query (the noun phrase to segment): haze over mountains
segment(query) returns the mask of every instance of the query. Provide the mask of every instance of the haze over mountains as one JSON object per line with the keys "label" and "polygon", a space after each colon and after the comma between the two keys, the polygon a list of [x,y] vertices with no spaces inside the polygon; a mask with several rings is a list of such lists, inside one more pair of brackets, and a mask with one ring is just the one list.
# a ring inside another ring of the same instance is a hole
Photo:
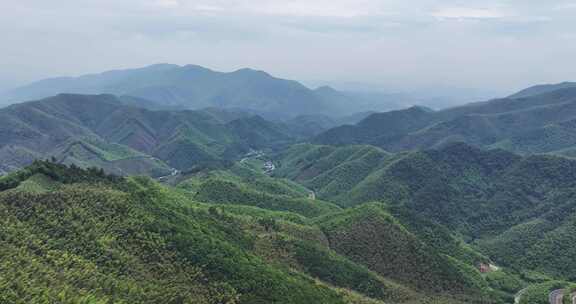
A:
{"label": "haze over mountains", "polygon": [[[198,66],[183,66],[160,64],[138,69],[113,71],[74,78],[58,78],[43,80],[10,92],[11,100],[57,95],[34,102],[23,103],[1,110],[4,119],[0,161],[2,173],[25,166],[37,158],[54,157],[66,163],[74,163],[82,166],[97,165],[119,174],[143,173],[161,177],[172,170],[188,170],[198,163],[233,160],[252,150],[277,148],[301,141],[334,145],[367,144],[378,146],[390,152],[438,147],[451,142],[462,142],[490,148],[502,148],[518,153],[553,153],[569,156],[576,155],[576,129],[572,120],[576,121],[576,85],[570,82],[532,87],[505,98],[482,102],[436,111],[419,106],[384,113],[360,112],[350,116],[343,113],[369,108],[370,104],[358,105],[358,99],[327,87],[311,90],[296,82],[275,78],[264,72],[246,69],[230,73],[215,72]],[[115,95],[83,95],[93,93],[106,93]],[[86,107],[95,110],[84,114]],[[61,94],[56,92],[71,92],[75,94]]]}
{"label": "haze over mountains", "polygon": [[0,110],[3,123],[0,127],[0,172],[6,172],[31,163],[34,159],[54,157],[61,162],[85,166],[96,165],[118,174],[148,174],[153,176],[168,175],[172,167],[178,170],[190,169],[195,165],[241,156],[252,149],[264,149],[294,140],[285,128],[258,117],[242,113],[232,113],[220,110],[208,109],[201,111],[153,111],[124,104],[122,100],[112,95],[93,95],[59,94],[59,95],[38,101],[13,105]]}
{"label": "haze over mountains", "polygon": [[47,300],[65,303],[166,303],[252,303],[451,304],[477,303],[502,304],[517,301],[522,304],[546,303],[549,292],[571,292],[576,275],[576,108],[576,83],[535,86],[505,98],[473,103],[437,111],[420,105],[384,113],[373,107],[375,101],[324,87],[312,91],[297,82],[277,79],[264,72],[246,69],[226,74],[199,67],[162,64],[139,69],[107,72],[102,74],[44,80],[10,92],[10,100],[22,102],[0,109],[0,219],[0,303],[42,303]]}
{"label": "haze over mountains", "polygon": [[301,115],[321,114],[332,116],[343,116],[358,112],[372,110],[385,110],[402,106],[397,104],[386,104],[380,101],[376,102],[368,97],[340,92],[328,87],[321,87],[313,91],[298,82],[276,78],[263,71],[244,69],[229,73],[218,72],[195,65],[180,66],[169,64],[158,64],[138,69],[119,70],[77,77],[64,77],[43,80],[9,91],[4,98],[11,102],[33,100],[52,96],[62,93],[91,94],[113,94],[119,96],[130,96],[148,100],[150,104],[166,108],[197,109],[213,107],[244,110],[275,118],[289,118]]}
{"label": "haze over mountains", "polygon": [[507,98],[471,104],[439,111],[434,111],[420,107],[414,107],[404,110],[373,114],[357,124],[338,127],[327,131],[312,140],[317,143],[342,145],[351,144],[369,144],[381,147],[390,152],[437,147],[450,142],[466,142],[471,144],[493,148],[501,148],[520,153],[553,153],[571,156],[575,145],[576,131],[573,127],[576,116],[576,88],[566,84],[531,88]]}
{"label": "haze over mountains", "polygon": [[481,90],[450,88],[424,88],[412,87],[400,89],[385,88],[375,85],[352,84],[335,82],[335,87],[343,90],[333,88],[331,82],[310,82],[318,84],[316,89],[310,89],[298,82],[277,78],[265,72],[247,68],[228,73],[214,71],[197,65],[155,64],[147,67],[123,70],[116,70],[77,77],[62,77],[40,80],[24,86],[1,92],[0,97],[0,104],[26,101],[48,97],[63,93],[92,94],[112,94],[120,96],[129,96],[147,100],[147,107],[170,109],[199,109],[207,107],[216,107],[248,111],[274,119],[285,119],[300,115],[314,115],[343,116],[358,112],[371,111],[386,111],[405,108],[411,105],[421,105],[439,109],[498,96],[498,94]]}

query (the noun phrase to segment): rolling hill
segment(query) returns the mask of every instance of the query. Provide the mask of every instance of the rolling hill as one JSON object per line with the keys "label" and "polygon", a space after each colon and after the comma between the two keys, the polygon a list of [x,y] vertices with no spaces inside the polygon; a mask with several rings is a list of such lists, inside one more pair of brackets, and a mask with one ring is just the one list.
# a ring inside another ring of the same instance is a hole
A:
{"label": "rolling hill", "polygon": [[[124,178],[108,175],[97,169],[86,170],[45,161],[36,161],[30,167],[0,178],[1,246],[0,300],[13,303],[40,303],[44,301],[57,301],[61,303],[151,302],[190,303],[400,303],[413,304],[436,303],[458,304],[469,303],[498,303],[499,296],[470,264],[456,256],[445,255],[423,242],[411,232],[412,228],[395,219],[383,205],[369,205],[345,211],[333,206],[308,215],[277,210],[273,202],[264,196],[259,207],[242,205],[232,202],[204,202],[200,200],[214,196],[194,195],[190,187],[174,188],[161,185],[145,177]],[[250,170],[248,166],[242,166],[222,178],[243,180],[239,172],[247,170],[269,183],[281,183],[281,181]],[[376,261],[360,249],[367,240],[378,246],[372,248],[387,258]],[[197,182],[210,184],[217,176],[208,179],[194,174],[192,185]],[[247,190],[266,194],[271,197],[288,197],[252,188]],[[412,267],[410,272],[399,273],[391,267]],[[363,234],[366,229],[376,229],[379,234]]]}
{"label": "rolling hill", "polygon": [[14,102],[31,100],[49,97],[62,93],[87,94],[110,94],[121,96],[131,103],[137,103],[141,106],[165,109],[200,109],[210,107],[244,110],[272,119],[287,119],[302,115],[314,115],[345,116],[352,112],[368,111],[372,107],[370,103],[360,106],[354,97],[327,87],[312,90],[297,82],[274,77],[265,72],[249,69],[243,69],[228,73],[215,71],[195,65],[158,64],[137,69],[118,70],[76,77],[62,77],[43,80],[9,91],[4,99]]}
{"label": "rolling hill", "polygon": [[490,146],[504,148],[520,154],[541,153],[551,153],[571,155],[571,149],[576,143],[574,139],[575,134],[571,126],[576,118],[576,88],[568,87],[524,97],[500,99],[433,112],[423,108],[415,107],[409,109],[390,112],[373,114],[356,124],[337,127],[320,134],[312,139],[312,143],[333,145],[364,144],[374,145],[391,152],[395,152],[438,147],[451,142],[464,142],[480,146]]}
{"label": "rolling hill", "polygon": [[[386,113],[365,113],[334,119],[353,99],[328,87],[311,90],[295,82],[275,78],[265,73],[246,69],[224,74],[196,66],[155,65],[148,68],[42,81],[12,92],[16,96],[38,96],[64,91],[74,92],[0,108],[0,254],[0,303],[288,303],[417,304],[510,303],[525,286],[528,299],[576,279],[576,159],[576,97],[576,89],[569,84],[530,88],[510,97],[438,111],[418,106]],[[282,122],[268,120],[254,113],[287,118]],[[311,143],[297,143],[312,135]],[[103,92],[117,94],[83,95]]]}
{"label": "rolling hill", "polygon": [[[375,147],[365,146],[351,146],[341,147],[306,145],[296,145],[280,155],[278,175],[288,177],[315,191],[320,199],[337,202],[342,207],[358,206],[366,202],[379,201],[391,206],[390,213],[403,221],[417,225],[429,220],[444,227],[481,251],[498,264],[520,271],[531,271],[566,280],[574,280],[576,254],[574,250],[574,216],[576,212],[576,202],[573,197],[576,189],[576,161],[561,157],[541,155],[522,156],[502,150],[484,150],[461,143],[447,145],[439,149],[391,154]],[[439,229],[432,234],[435,239],[442,233]],[[430,232],[430,228],[416,229],[422,233]]]}
{"label": "rolling hill", "polygon": [[154,176],[169,175],[174,169],[187,170],[200,164],[238,158],[252,149],[266,149],[285,145],[294,139],[288,130],[255,116],[243,114],[232,114],[222,110],[210,109],[195,111],[186,110],[172,111],[155,111],[126,105],[121,99],[111,95],[87,95],[61,94],[56,96],[37,101],[13,105],[0,110],[0,119],[4,122],[0,128],[0,172],[8,172],[31,163],[34,159],[54,157],[59,161],[84,167],[97,166],[117,174],[144,174]]}

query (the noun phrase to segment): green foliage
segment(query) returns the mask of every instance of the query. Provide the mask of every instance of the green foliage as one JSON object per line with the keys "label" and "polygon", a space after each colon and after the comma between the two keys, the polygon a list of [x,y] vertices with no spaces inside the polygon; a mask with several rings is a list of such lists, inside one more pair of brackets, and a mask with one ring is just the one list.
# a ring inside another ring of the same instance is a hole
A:
{"label": "green foliage", "polygon": [[562,289],[569,285],[565,282],[557,281],[551,281],[549,282],[543,283],[529,286],[521,296],[519,304],[549,304],[549,296],[552,291]]}
{"label": "green foliage", "polygon": [[355,125],[338,126],[321,133],[311,141],[317,144],[340,145],[371,144],[393,152],[427,149],[441,147],[446,144],[457,142],[463,142],[480,146],[501,148],[522,154],[541,153],[573,154],[573,149],[576,144],[575,111],[574,104],[576,88],[556,86],[556,89],[540,94],[525,96],[521,98],[505,98],[482,103],[476,103],[434,112],[418,107],[403,110],[372,114]]}
{"label": "green foliage", "polygon": [[266,231],[272,231],[277,230],[279,229],[278,224],[274,218],[262,218],[258,220],[258,223],[265,228]]}
{"label": "green foliage", "polygon": [[510,294],[514,294],[523,288],[525,284],[519,277],[506,271],[497,271],[489,272],[486,276],[486,280],[491,288],[498,290],[503,291]]}
{"label": "green foliage", "polygon": [[362,264],[383,276],[413,287],[419,290],[425,290],[429,292],[450,292],[455,294],[482,293],[486,286],[478,272],[471,266],[442,254],[433,248],[421,242],[378,204],[368,204],[332,215],[321,218],[318,223],[327,236],[332,249],[358,263]]}
{"label": "green foliage", "polygon": [[196,192],[207,179],[215,179],[233,182],[245,188],[249,188],[256,191],[263,192],[273,195],[283,195],[295,198],[302,198],[307,197],[308,191],[302,186],[285,178],[274,178],[266,174],[262,170],[263,162],[259,161],[257,165],[252,164],[252,159],[231,165],[225,170],[218,168],[214,170],[207,168],[195,173],[185,172],[186,178],[178,184],[178,187],[186,190],[190,192]]}
{"label": "green foliage", "polygon": [[288,246],[294,246],[295,257],[300,264],[305,268],[307,272],[320,279],[326,282],[336,286],[350,289],[373,298],[395,302],[408,300],[414,296],[409,290],[389,281],[385,281],[365,268],[349,261],[317,245],[303,241],[292,241]]}
{"label": "green foliage", "polygon": [[157,177],[170,175],[173,168],[183,171],[191,171],[203,166],[234,160],[244,155],[252,149],[281,148],[294,141],[291,131],[281,124],[267,121],[259,117],[245,114],[235,114],[223,115],[234,117],[231,121],[219,118],[208,110],[188,111],[164,110],[152,111],[123,104],[122,99],[111,95],[93,95],[62,94],[34,102],[22,103],[0,111],[0,119],[3,123],[0,127],[0,173],[29,165],[35,159],[55,156],[59,162],[87,168],[97,166],[117,175],[132,175],[143,174]]}
{"label": "green foliage", "polygon": [[222,180],[213,179],[205,182],[200,186],[194,198],[199,201],[226,204],[238,204],[242,205],[255,206],[260,208],[278,211],[288,211],[300,214],[307,217],[313,217],[339,210],[339,208],[329,203],[320,201],[314,201],[302,198],[292,198],[288,196],[278,195],[273,195],[244,188],[236,183]]}
{"label": "green foliage", "polygon": [[[99,183],[114,184],[119,182],[123,179],[115,176],[106,174],[102,169],[94,168],[83,169],[73,165],[69,167],[65,165],[60,164],[50,161],[43,161],[37,160],[30,166],[20,171],[10,174],[6,176],[0,177],[0,191],[16,188],[23,182],[29,178],[36,175],[42,175],[49,178],[53,181],[65,184],[85,182],[86,183]],[[41,183],[49,183],[51,182],[44,179]],[[38,178],[42,179],[42,177],[36,177]]]}
{"label": "green foliage", "polygon": [[[177,193],[163,188],[147,178],[120,179],[106,176],[102,177],[100,173],[48,163],[39,162],[19,176],[38,171],[65,181],[68,185],[61,184],[56,191],[29,192],[26,188],[0,192],[0,228],[0,293],[6,303],[42,303],[46,301],[64,303],[320,303],[343,303],[340,295],[328,287],[318,285],[306,276],[268,265],[252,253],[253,237],[243,231],[243,221],[214,207],[208,208],[193,202]],[[103,179],[101,183],[86,183]]]}
{"label": "green foliage", "polygon": [[[339,173],[338,168],[366,158],[359,154],[349,157],[337,157],[346,154],[352,147],[331,147],[307,145],[297,146],[280,156],[282,164],[288,164],[289,168],[279,170],[309,187],[314,187],[321,199],[334,200],[346,207],[373,201],[387,202],[389,212],[422,241],[439,252],[471,265],[492,261],[518,271],[532,270],[566,280],[573,280],[576,269],[575,230],[576,161],[569,159],[551,156],[533,156],[523,157],[500,150],[483,150],[463,144],[450,144],[436,150],[404,153],[369,160],[368,172],[361,178],[352,178],[348,175]],[[348,186],[341,186],[345,191],[339,192],[330,186],[331,181],[347,180]],[[472,247],[479,247],[483,254],[478,254]],[[347,169],[341,172],[355,172]]]}

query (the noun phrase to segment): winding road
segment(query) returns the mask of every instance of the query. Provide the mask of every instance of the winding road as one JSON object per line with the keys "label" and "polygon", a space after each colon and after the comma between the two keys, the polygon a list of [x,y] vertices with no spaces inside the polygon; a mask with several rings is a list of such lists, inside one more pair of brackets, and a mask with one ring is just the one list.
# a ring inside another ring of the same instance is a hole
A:
{"label": "winding road", "polygon": [[160,177],[157,178],[157,180],[161,181],[166,179],[170,177],[176,176],[177,175],[181,172],[180,171],[174,168],[171,169],[171,174],[169,175],[164,176]]}
{"label": "winding road", "polygon": [[515,304],[519,304],[520,302],[520,300],[522,296],[526,291],[529,288],[527,287],[525,288],[520,291],[515,295],[514,302]]}
{"label": "winding road", "polygon": [[[549,295],[549,303],[552,304],[561,304],[565,303],[563,302],[565,295],[565,291],[567,290],[561,289],[560,289],[552,291]],[[576,304],[576,292],[570,295],[571,302],[572,304]]]}
{"label": "winding road", "polygon": [[552,304],[563,304],[564,292],[566,291],[563,289],[558,289],[560,290],[555,290],[550,293],[549,296],[549,303]]}

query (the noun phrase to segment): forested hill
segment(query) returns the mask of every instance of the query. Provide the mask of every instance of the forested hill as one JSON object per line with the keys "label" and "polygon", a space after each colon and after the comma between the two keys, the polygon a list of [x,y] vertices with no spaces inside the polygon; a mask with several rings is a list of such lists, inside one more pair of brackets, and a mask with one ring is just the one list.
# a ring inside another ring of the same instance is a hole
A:
{"label": "forested hill", "polygon": [[229,113],[222,110],[211,109],[195,111],[184,110],[164,111],[154,111],[127,105],[125,101],[112,95],[87,95],[62,94],[46,99],[14,105],[0,110],[0,173],[12,171],[31,163],[34,159],[54,157],[59,161],[84,167],[97,166],[117,174],[143,174],[155,176],[169,175],[174,170],[187,170],[197,165],[238,158],[252,149],[260,149],[280,147],[295,140],[287,128],[250,115]]}
{"label": "forested hill", "polygon": [[502,150],[483,150],[461,143],[449,145],[437,150],[391,154],[375,147],[361,146],[334,147],[328,146],[296,145],[281,155],[278,174],[291,178],[314,190],[319,198],[337,202],[340,206],[347,207],[371,201],[385,201],[399,212],[409,211],[412,219],[427,219],[439,224],[460,235],[468,242],[474,243],[495,262],[522,271],[528,270],[543,273],[553,277],[571,280],[576,272],[576,248],[574,240],[576,221],[576,161],[562,157],[548,156],[521,156]]}
{"label": "forested hill", "polygon": [[[486,259],[446,233],[442,249],[418,229],[419,224],[394,218],[383,204],[372,204],[345,211],[331,204],[304,199],[298,186],[253,170],[249,164],[240,164],[232,171],[192,176],[177,188],[163,186],[145,177],[122,178],[108,175],[100,170],[37,161],[28,168],[0,178],[0,265],[0,301],[7,303],[229,303],[295,303],[340,303],[363,304],[401,303],[412,304],[437,303],[457,304],[470,303],[500,303],[509,297],[488,283],[476,269],[476,264]],[[372,252],[361,248],[369,242]],[[285,189],[285,194],[277,194],[278,189]]]}
{"label": "forested hill", "polygon": [[576,161],[552,156],[523,157],[501,150],[486,151],[463,144],[453,144],[438,150],[393,154],[371,146],[350,146],[339,148],[329,146],[295,145],[274,162],[279,166],[271,175],[262,169],[266,156],[249,157],[224,168],[183,173],[170,182],[173,186],[162,185],[147,177],[119,177],[106,174],[102,169],[87,169],[38,160],[30,166],[0,178],[0,266],[0,299],[8,303],[40,303],[53,300],[63,303],[151,302],[174,299],[175,303],[395,303],[416,304],[511,303],[515,293],[527,286],[557,279],[571,280],[576,268],[573,241],[576,205],[572,197],[576,189]]}
{"label": "forested hill", "polygon": [[513,97],[468,105],[435,112],[416,107],[405,110],[374,114],[355,125],[341,126],[324,132],[313,139],[313,143],[335,145],[358,144],[368,144],[377,146],[391,152],[431,148],[452,142],[463,142],[486,147],[498,147],[522,154],[543,153],[554,153],[569,156],[575,155],[576,141],[576,88],[568,86],[549,91],[545,90],[543,94],[522,94],[523,97]]}

